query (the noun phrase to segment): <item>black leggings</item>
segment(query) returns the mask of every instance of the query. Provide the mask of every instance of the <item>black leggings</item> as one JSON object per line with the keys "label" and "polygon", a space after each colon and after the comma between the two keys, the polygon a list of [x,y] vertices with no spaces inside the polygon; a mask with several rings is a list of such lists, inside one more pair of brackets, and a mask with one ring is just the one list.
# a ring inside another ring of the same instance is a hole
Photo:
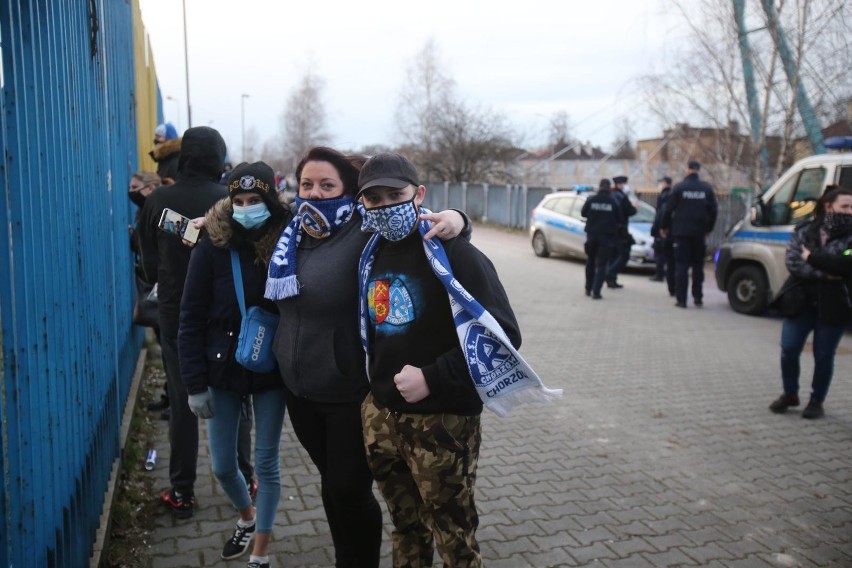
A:
{"label": "black leggings", "polygon": [[382,530],[382,516],[380,507],[372,491],[373,478],[367,464],[360,413],[360,402],[340,403],[321,403],[294,396],[289,390],[285,389],[287,409],[295,434],[320,472],[322,499],[334,545],[337,568],[376,568],[379,564]]}

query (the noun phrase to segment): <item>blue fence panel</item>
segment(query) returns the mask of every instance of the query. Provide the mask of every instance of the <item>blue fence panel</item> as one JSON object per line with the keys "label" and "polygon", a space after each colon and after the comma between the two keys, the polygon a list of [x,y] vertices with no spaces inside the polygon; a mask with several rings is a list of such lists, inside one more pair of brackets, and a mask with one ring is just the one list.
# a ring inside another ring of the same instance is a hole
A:
{"label": "blue fence panel", "polygon": [[447,193],[446,208],[452,208],[461,210],[465,210],[465,203],[466,183],[452,183],[448,185]]}
{"label": "blue fence panel", "polygon": [[485,215],[485,184],[468,184],[463,200],[465,204],[464,210],[472,219],[481,220]]}
{"label": "blue fence panel", "polygon": [[3,75],[0,96],[0,151],[0,330],[2,341],[0,405],[2,453],[0,520],[0,562],[4,566],[82,566],[88,564],[112,465],[119,453],[120,422],[142,336],[141,330],[130,325],[133,297],[132,261],[127,239],[132,209],[125,192],[137,162],[134,108],[132,3],[118,2],[8,0],[0,5]]}

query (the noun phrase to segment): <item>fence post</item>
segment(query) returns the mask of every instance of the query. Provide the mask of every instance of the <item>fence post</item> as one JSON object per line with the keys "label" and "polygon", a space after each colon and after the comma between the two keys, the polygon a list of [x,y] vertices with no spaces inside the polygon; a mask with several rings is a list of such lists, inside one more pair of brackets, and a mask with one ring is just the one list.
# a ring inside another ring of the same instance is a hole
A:
{"label": "fence post", "polygon": [[487,223],[488,219],[488,184],[483,184],[483,216],[482,221]]}

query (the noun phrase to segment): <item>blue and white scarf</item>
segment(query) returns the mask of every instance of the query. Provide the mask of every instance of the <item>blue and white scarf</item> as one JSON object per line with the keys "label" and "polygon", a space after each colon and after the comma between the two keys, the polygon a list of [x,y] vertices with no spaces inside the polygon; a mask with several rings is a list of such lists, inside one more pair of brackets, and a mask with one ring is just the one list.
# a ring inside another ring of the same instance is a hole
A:
{"label": "blue and white scarf", "polygon": [[[300,287],[297,278],[296,256],[303,231],[316,238],[321,239],[330,237],[337,233],[351,218],[356,206],[354,199],[351,195],[345,195],[338,198],[317,200],[309,200],[296,197],[297,213],[282,233],[277,243],[270,262],[264,297],[268,299],[279,300],[298,295]],[[364,206],[358,205],[359,211]]]}
{"label": "blue and white scarf", "polygon": [[[562,395],[562,389],[548,389],[539,377],[512,345],[508,337],[496,319],[480,304],[474,299],[454,277],[447,257],[439,238],[423,240],[426,257],[435,274],[447,290],[460,345],[465,356],[470,374],[477,392],[485,406],[501,417],[506,415],[518,404],[526,402],[551,402]],[[361,341],[367,355],[367,367],[369,376],[370,345],[369,340],[369,314],[367,292],[375,256],[376,247],[382,237],[380,233],[374,233],[362,253],[359,265],[359,304]],[[427,233],[431,223],[421,219],[418,225],[421,237]]]}

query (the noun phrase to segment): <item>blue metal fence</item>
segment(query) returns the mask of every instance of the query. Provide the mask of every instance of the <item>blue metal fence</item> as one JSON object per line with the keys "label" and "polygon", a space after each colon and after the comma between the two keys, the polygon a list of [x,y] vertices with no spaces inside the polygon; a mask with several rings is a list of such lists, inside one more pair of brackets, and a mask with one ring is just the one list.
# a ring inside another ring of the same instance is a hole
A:
{"label": "blue metal fence", "polygon": [[119,454],[120,422],[142,336],[130,323],[133,298],[132,264],[127,237],[132,210],[125,192],[137,162],[134,100],[132,3],[95,0],[3,0],[0,4],[0,40],[2,44],[2,90],[0,96],[0,328],[2,348],[0,363],[0,415],[2,448],[0,478],[0,566],[82,566],[88,564],[112,465]]}

